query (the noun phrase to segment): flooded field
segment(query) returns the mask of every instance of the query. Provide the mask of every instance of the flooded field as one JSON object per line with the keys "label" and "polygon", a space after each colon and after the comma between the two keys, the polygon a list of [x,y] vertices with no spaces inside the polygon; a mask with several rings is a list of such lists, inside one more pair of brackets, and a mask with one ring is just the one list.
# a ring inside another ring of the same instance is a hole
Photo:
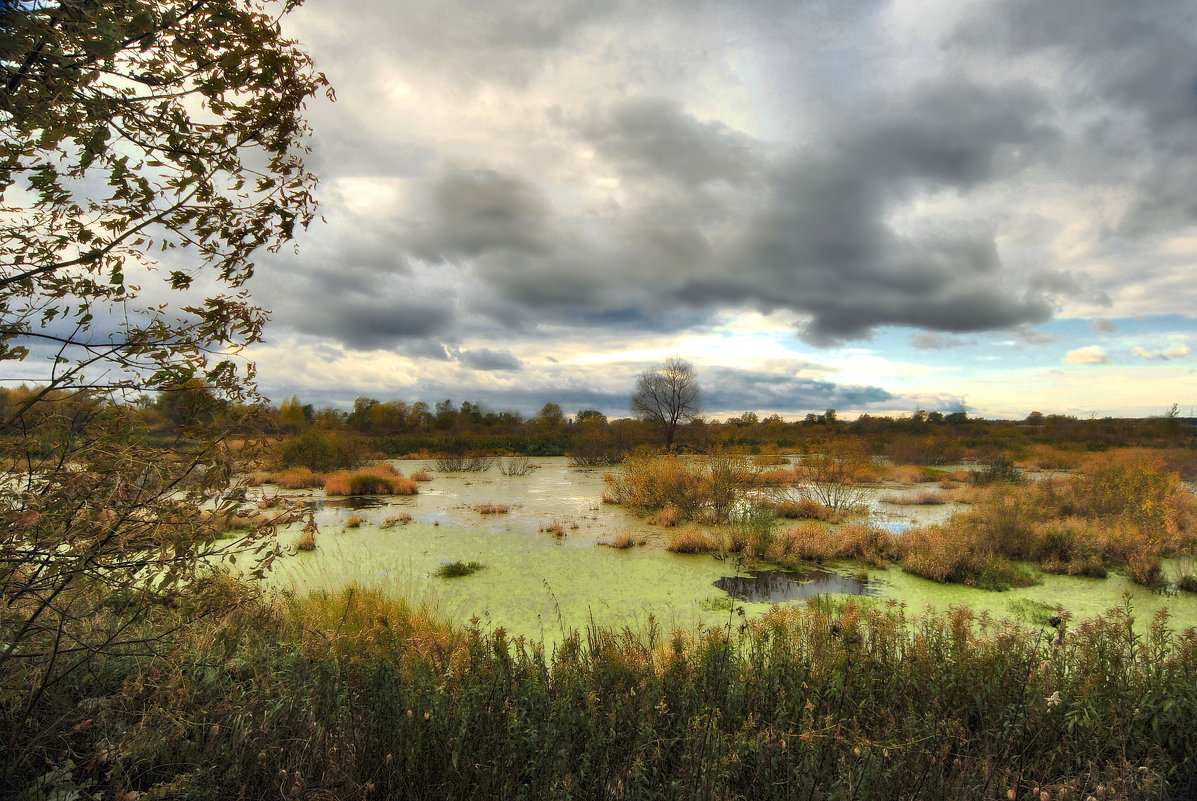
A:
{"label": "flooded field", "polygon": [[[931,582],[904,573],[896,566],[864,573],[851,563],[800,573],[744,569],[731,558],[678,555],[664,550],[667,530],[647,524],[616,506],[602,504],[603,470],[572,469],[564,458],[541,458],[526,476],[505,476],[494,466],[482,473],[437,473],[434,464],[422,460],[393,462],[405,475],[423,469],[433,476],[414,497],[326,498],[321,491],[289,493],[305,498],[319,527],[314,551],[291,554],[276,565],[271,581],[298,590],[338,587],[350,581],[379,586],[419,599],[431,600],[453,619],[503,627],[512,634],[556,640],[562,631],[589,625],[645,627],[652,620],[661,627],[726,624],[737,606],[750,615],[763,614],[773,603],[801,603],[820,594],[860,595],[866,603],[902,603],[911,611],[962,604],[994,615],[1034,619],[1028,612],[1062,605],[1080,619],[1119,605],[1129,592],[1139,623],[1145,623],[1157,609],[1168,608],[1178,626],[1197,625],[1197,595],[1164,596],[1133,584],[1115,572],[1103,580],[1045,575],[1040,585],[1006,592],[993,592]],[[958,505],[897,505],[874,501],[870,519],[896,533],[913,524],[945,519]],[[447,579],[435,576],[440,566],[459,561],[485,565],[473,575]],[[606,545],[625,532],[645,545],[621,550]],[[293,542],[300,533],[298,524],[279,532],[284,546]],[[913,490],[896,486],[879,489],[877,498]]]}

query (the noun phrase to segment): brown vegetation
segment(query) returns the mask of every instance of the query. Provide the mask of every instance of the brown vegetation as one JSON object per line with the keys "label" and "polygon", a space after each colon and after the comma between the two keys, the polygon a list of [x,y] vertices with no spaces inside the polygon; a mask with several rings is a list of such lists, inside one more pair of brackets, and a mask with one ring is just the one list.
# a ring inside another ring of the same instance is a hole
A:
{"label": "brown vegetation", "polygon": [[670,533],[666,547],[669,551],[682,554],[704,554],[717,550],[719,546],[717,541],[696,526],[687,526]]}
{"label": "brown vegetation", "polygon": [[647,544],[647,539],[644,535],[634,536],[629,532],[625,531],[618,533],[609,543],[604,543],[609,547],[617,549],[628,549],[634,547],[640,547]]}
{"label": "brown vegetation", "polygon": [[897,538],[882,529],[860,524],[842,526],[837,529],[812,523],[787,530],[778,535],[765,556],[780,565],[801,561],[858,560],[874,566],[882,566],[888,560],[897,558],[899,551]]}
{"label": "brown vegetation", "polygon": [[475,505],[473,509],[481,515],[488,515],[505,514],[509,512],[509,507],[505,505],[487,503]]}

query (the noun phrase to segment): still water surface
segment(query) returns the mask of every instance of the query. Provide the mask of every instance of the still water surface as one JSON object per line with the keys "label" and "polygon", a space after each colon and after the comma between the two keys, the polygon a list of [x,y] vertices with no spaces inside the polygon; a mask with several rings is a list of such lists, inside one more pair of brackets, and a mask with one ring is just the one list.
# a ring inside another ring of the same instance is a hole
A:
{"label": "still water surface", "polygon": [[[1011,615],[1011,605],[1023,598],[1065,607],[1082,619],[1121,604],[1123,592],[1130,592],[1141,625],[1158,609],[1168,607],[1178,625],[1197,625],[1197,595],[1166,597],[1133,585],[1117,574],[1103,580],[1049,576],[1038,586],[998,593],[933,583],[906,574],[894,566],[860,576],[855,564],[799,575],[738,569],[733,560],[671,554],[664,549],[668,530],[648,525],[618,507],[601,503],[604,470],[572,469],[564,458],[541,458],[538,469],[525,476],[503,476],[495,466],[485,473],[436,474],[434,465],[421,460],[393,462],[405,475],[424,468],[434,477],[415,497],[328,499],[320,492],[300,493],[312,507],[319,530],[316,550],[280,559],[270,580],[299,591],[335,588],[349,582],[368,584],[436,603],[450,618],[506,628],[511,634],[557,640],[563,631],[590,624],[642,628],[651,618],[661,627],[726,624],[729,594],[750,614],[763,614],[773,603],[802,603],[817,594],[864,595],[869,603],[902,603],[913,611],[963,604],[997,616]],[[892,507],[876,503],[872,519],[897,533],[912,524],[946,518],[953,507]],[[440,565],[458,560],[482,562],[486,568],[470,576],[444,580],[433,575]],[[621,551],[603,545],[622,532],[645,538],[647,545]],[[483,504],[506,504],[507,514],[483,515],[476,508]],[[540,531],[553,521],[562,523],[563,538]],[[279,532],[284,545],[298,537],[298,525]],[[385,527],[387,519],[410,514],[411,522]],[[358,528],[345,528],[351,514],[366,520]]]}

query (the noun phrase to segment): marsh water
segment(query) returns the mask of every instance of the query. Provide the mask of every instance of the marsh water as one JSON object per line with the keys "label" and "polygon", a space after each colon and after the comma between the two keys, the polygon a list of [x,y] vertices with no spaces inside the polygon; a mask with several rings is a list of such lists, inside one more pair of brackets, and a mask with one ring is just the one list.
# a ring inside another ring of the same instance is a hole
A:
{"label": "marsh water", "polygon": [[[1164,596],[1133,584],[1114,572],[1106,580],[1045,575],[1042,584],[1001,593],[933,583],[904,573],[895,566],[862,574],[858,565],[823,567],[804,574],[745,569],[731,558],[720,560],[708,555],[677,555],[664,550],[669,530],[651,526],[617,506],[601,503],[604,470],[571,468],[565,458],[539,458],[536,469],[523,476],[503,476],[497,465],[482,473],[440,473],[425,460],[392,462],[406,475],[424,469],[433,476],[413,497],[326,498],[321,491],[298,492],[311,509],[318,528],[315,551],[294,553],[276,563],[271,581],[296,590],[334,589],[350,582],[377,586],[436,604],[449,618],[503,628],[512,634],[557,641],[562,632],[591,624],[641,629],[652,620],[661,627],[726,624],[732,602],[751,615],[762,614],[775,603],[801,603],[823,594],[867,596],[869,603],[899,603],[914,611],[962,604],[994,615],[1015,617],[1029,605],[1061,605],[1081,619],[1121,604],[1128,592],[1140,623],[1165,606],[1178,626],[1197,625],[1197,595]],[[913,524],[945,519],[958,507],[891,505],[874,501],[870,519],[896,533]],[[439,566],[456,561],[483,563],[482,571],[448,580],[435,575]],[[606,545],[623,532],[645,542],[642,546],[619,550]],[[299,534],[299,525],[280,530],[281,543],[288,546]],[[878,496],[915,490],[896,485],[879,488]],[[508,507],[505,513],[482,514],[485,505]],[[562,534],[545,531],[558,523]],[[362,522],[347,528],[352,516]]]}

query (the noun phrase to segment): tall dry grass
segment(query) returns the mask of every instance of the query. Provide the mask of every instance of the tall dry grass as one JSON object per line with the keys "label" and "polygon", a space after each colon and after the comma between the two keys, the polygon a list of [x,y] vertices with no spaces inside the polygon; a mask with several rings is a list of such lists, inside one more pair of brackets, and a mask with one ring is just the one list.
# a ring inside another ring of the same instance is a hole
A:
{"label": "tall dry grass", "polygon": [[533,798],[742,799],[754,801],[777,798],[1076,799],[1183,798],[1197,770],[1197,631],[1175,632],[1161,616],[1137,634],[1127,606],[1076,624],[1064,612],[1056,630],[975,615],[965,608],[913,616],[901,608],[821,603],[811,607],[783,607],[761,618],[719,628],[669,632],[589,629],[566,633],[554,650],[496,632],[450,628],[431,610],[357,588],[278,604],[233,597],[225,613],[191,629],[168,659],[109,658],[98,663],[98,672],[52,688],[54,708],[100,709],[68,737],[38,740],[43,758],[12,776],[6,789],[30,787],[69,754],[98,756],[48,778],[60,798],[79,785],[103,797],[234,798]]}

